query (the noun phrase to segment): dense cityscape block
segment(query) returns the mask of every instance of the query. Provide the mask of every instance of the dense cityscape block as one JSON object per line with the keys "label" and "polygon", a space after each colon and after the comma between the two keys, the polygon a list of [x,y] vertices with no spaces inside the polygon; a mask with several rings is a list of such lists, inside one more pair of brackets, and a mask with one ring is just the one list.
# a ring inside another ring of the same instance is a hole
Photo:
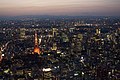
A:
{"label": "dense cityscape block", "polygon": [[120,64],[120,18],[118,17],[61,17],[37,18],[30,18],[32,17],[25,18],[21,17],[23,18],[1,19],[0,22],[0,80],[119,80],[120,78],[120,68],[119,70]]}

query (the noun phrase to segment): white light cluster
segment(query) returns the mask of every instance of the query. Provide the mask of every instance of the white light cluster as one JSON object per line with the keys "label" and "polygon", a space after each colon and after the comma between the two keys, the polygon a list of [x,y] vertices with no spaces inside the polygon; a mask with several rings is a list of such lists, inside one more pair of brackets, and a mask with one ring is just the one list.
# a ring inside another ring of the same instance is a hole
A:
{"label": "white light cluster", "polygon": [[51,68],[43,68],[43,69],[44,72],[48,72],[52,70]]}

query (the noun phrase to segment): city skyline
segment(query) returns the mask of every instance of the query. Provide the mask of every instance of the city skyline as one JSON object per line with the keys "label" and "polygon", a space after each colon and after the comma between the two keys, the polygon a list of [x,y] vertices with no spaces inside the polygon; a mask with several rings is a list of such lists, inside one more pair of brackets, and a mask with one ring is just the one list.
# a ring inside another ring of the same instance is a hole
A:
{"label": "city skyline", "polygon": [[13,16],[30,15],[58,15],[56,16],[60,15],[77,16],[119,16],[120,12],[119,10],[120,0],[105,0],[107,1],[103,0],[66,0],[68,1],[62,0],[49,0],[51,1],[47,0],[11,0],[13,1],[5,0],[1,0],[0,3],[0,16]]}

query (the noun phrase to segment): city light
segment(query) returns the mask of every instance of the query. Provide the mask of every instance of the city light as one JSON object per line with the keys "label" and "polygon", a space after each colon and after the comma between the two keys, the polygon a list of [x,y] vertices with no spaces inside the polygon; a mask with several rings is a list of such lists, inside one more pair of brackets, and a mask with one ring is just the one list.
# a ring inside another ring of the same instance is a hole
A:
{"label": "city light", "polygon": [[51,68],[43,68],[43,69],[44,72],[48,72],[52,70]]}
{"label": "city light", "polygon": [[119,55],[120,47],[119,49],[120,43],[120,17],[116,17],[108,16],[110,17],[100,16],[65,16],[29,16],[21,17],[23,16],[20,17],[0,18],[0,80],[55,80],[119,80],[119,63],[120,65]]}

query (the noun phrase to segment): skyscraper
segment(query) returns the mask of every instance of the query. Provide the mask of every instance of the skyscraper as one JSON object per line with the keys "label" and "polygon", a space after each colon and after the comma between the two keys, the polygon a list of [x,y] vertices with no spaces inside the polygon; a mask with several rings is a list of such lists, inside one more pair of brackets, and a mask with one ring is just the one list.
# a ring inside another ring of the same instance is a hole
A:
{"label": "skyscraper", "polygon": [[96,30],[96,34],[99,35],[101,33],[101,29],[97,28]]}

